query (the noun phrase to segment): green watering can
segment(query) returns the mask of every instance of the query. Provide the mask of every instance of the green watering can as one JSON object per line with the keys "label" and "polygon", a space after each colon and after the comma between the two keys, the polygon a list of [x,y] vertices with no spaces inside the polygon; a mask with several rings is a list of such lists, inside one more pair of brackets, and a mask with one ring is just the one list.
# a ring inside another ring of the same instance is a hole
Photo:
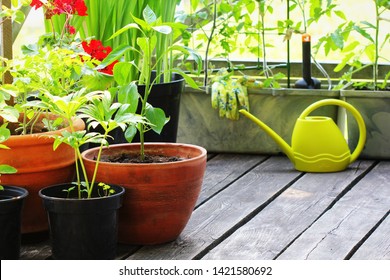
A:
{"label": "green watering can", "polygon": [[[335,99],[325,99],[316,102],[307,107],[300,115],[295,124],[290,147],[278,134],[265,124],[247,111],[242,109],[240,113],[247,117],[259,126],[270,136],[274,139],[294,165],[296,170],[307,172],[334,172],[341,171],[347,168],[349,164],[356,160],[364,147],[366,139],[366,129],[364,121],[360,113],[351,105],[341,100]],[[335,105],[343,107],[352,113],[357,122],[359,129],[359,141],[353,153],[352,154],[345,139],[338,127],[331,118],[323,116],[308,116],[311,112],[320,107],[326,105]]]}

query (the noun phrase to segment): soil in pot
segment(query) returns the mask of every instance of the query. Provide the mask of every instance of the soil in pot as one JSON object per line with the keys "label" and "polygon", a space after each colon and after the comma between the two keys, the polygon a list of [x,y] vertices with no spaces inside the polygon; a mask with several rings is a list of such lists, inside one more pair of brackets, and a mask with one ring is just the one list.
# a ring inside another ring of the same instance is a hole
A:
{"label": "soil in pot", "polygon": [[125,190],[119,186],[111,185],[111,188],[115,190],[115,193],[109,196],[102,196],[102,190],[98,190],[95,186],[93,197],[89,199],[79,199],[72,196],[68,199],[66,190],[69,188],[69,184],[62,184],[42,189],[39,194],[43,200],[45,208],[47,212],[50,228],[50,235],[52,247],[52,259],[114,259],[116,256],[118,225],[118,210],[122,205],[122,200]]}
{"label": "soil in pot", "polygon": [[164,163],[181,161],[184,159],[177,156],[152,155],[154,154],[145,155],[144,159],[141,159],[140,155],[134,154],[125,153],[121,153],[119,154],[107,155],[103,155],[101,159],[101,161],[105,162],[118,163],[141,163],[139,164],[146,163]]}

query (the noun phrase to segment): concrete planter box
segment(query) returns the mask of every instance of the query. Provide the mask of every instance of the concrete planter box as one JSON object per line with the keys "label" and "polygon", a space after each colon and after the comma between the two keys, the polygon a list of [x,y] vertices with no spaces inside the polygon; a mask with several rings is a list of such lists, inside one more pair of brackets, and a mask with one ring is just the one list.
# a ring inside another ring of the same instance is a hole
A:
{"label": "concrete planter box", "polygon": [[[356,108],[361,114],[365,122],[367,131],[367,138],[365,147],[360,156],[361,158],[376,159],[390,159],[390,93],[387,91],[367,91],[343,90],[340,92],[341,98]],[[343,128],[351,150],[355,148],[358,141],[359,134],[357,124],[351,115],[347,113],[344,117],[339,119],[339,126]]]}
{"label": "concrete planter box", "polygon": [[[281,149],[266,133],[245,117],[241,116],[238,121],[233,121],[218,117],[218,111],[211,108],[211,96],[204,91],[197,91],[187,88],[183,94],[181,100],[178,137],[178,142],[190,143],[205,147],[210,152],[254,153],[259,154],[276,154],[281,153]],[[291,138],[294,125],[296,120],[302,111],[312,103],[325,98],[339,98],[339,92],[326,90],[278,89],[250,89],[249,93],[250,107],[250,112],[260,119],[270,127],[289,143],[291,143]],[[336,122],[338,109],[336,106],[327,106],[319,109],[314,112],[315,115],[322,115],[332,117]]]}

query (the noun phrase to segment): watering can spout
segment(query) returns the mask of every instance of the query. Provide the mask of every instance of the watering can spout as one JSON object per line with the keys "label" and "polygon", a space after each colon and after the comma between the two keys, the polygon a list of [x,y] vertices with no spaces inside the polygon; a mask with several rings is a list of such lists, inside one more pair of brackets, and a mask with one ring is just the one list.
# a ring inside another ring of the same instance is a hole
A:
{"label": "watering can spout", "polygon": [[239,110],[239,112],[249,119],[255,123],[261,128],[277,143],[293,164],[294,164],[295,160],[294,159],[294,154],[293,150],[288,143],[281,138],[277,133],[264,123],[253,115],[247,111],[243,109]]}

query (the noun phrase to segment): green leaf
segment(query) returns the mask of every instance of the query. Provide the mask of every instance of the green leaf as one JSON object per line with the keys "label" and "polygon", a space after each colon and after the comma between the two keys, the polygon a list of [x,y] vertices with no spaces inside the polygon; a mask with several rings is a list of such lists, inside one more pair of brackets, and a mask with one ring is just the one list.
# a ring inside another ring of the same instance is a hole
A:
{"label": "green leaf", "polygon": [[374,40],[369,33],[368,33],[363,29],[360,27],[356,25],[355,26],[354,24],[353,29],[356,31],[361,35],[370,41],[374,43]]}
{"label": "green leaf", "polygon": [[8,165],[2,164],[4,165],[0,165],[0,174],[13,174],[17,172],[17,171],[18,170],[13,167]]}
{"label": "green leaf", "polygon": [[19,114],[18,110],[15,108],[10,106],[6,106],[0,110],[0,116],[4,119],[10,122],[14,122],[14,123],[18,122]]}
{"label": "green leaf", "polygon": [[352,53],[349,53],[349,54],[345,56],[343,60],[334,68],[334,72],[338,72],[342,70],[346,65],[354,56],[356,54]]}
{"label": "green leaf", "polygon": [[3,144],[0,144],[0,149],[11,149],[9,147]]}
{"label": "green leaf", "polygon": [[188,85],[189,86],[195,89],[199,89],[199,87],[192,77],[187,74],[183,71],[180,69],[177,68],[173,69],[173,71],[181,75],[185,80]]}
{"label": "green leaf", "polygon": [[118,85],[126,85],[130,83],[131,81],[131,69],[135,66],[129,62],[118,62],[120,63],[116,63],[114,67],[114,78]]}
{"label": "green leaf", "polygon": [[352,51],[361,44],[360,43],[359,41],[355,41],[353,42],[352,42],[347,46],[343,49],[343,52],[348,52]]}
{"label": "green leaf", "polygon": [[128,104],[130,105],[128,109],[127,108],[126,113],[135,113],[138,106],[139,98],[138,88],[136,84],[134,83],[128,84],[130,85],[120,87],[119,91],[118,92],[118,102],[122,103],[123,104]]}
{"label": "green leaf", "polygon": [[132,125],[128,127],[127,128],[125,131],[124,135],[126,139],[129,143],[132,142],[132,141],[135,136],[137,132],[137,128],[134,126]]}
{"label": "green leaf", "polygon": [[146,109],[145,116],[151,125],[152,130],[159,134],[160,134],[164,126],[169,119],[168,117],[167,119],[163,110],[159,108],[154,108],[149,103]]}
{"label": "green leaf", "polygon": [[149,24],[153,24],[152,23],[156,22],[157,18],[156,14],[153,11],[148,4],[143,11],[143,16],[144,20]]}
{"label": "green leaf", "polygon": [[338,48],[343,49],[344,45],[344,39],[338,28],[336,31],[331,34],[331,38],[333,42]]}
{"label": "green leaf", "polygon": [[172,33],[172,27],[167,25],[163,25],[159,26],[156,26],[152,27],[154,30],[162,34],[168,35],[168,34]]}
{"label": "green leaf", "polygon": [[128,24],[117,31],[108,39],[110,40],[129,30],[130,29],[136,29],[141,30],[141,28],[135,23],[132,23]]}
{"label": "green leaf", "polygon": [[139,52],[134,47],[124,44],[118,47],[111,52],[96,68],[97,70],[102,69],[103,69],[112,63],[120,58],[127,52],[131,50]]}
{"label": "green leaf", "polygon": [[375,62],[376,54],[376,48],[374,44],[370,44],[372,45],[367,46],[364,51],[367,56],[371,62]]}
{"label": "green leaf", "polygon": [[343,12],[339,10],[333,12],[339,17],[344,20],[347,20],[346,16],[345,16],[344,12]]}

